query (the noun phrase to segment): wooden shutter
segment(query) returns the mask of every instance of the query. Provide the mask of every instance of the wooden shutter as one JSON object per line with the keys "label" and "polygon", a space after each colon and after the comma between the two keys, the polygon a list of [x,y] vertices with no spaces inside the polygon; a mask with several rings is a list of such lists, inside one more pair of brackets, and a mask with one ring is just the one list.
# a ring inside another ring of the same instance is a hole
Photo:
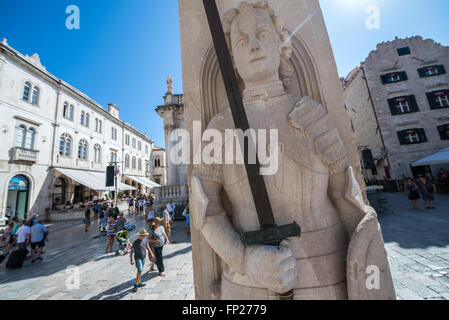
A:
{"label": "wooden shutter", "polygon": [[426,77],[425,70],[425,68],[422,68],[418,69],[418,71],[420,78],[422,78]]}
{"label": "wooden shutter", "polygon": [[403,72],[399,72],[400,79],[403,81],[405,80],[409,80],[408,79],[407,75],[405,71],[401,71]]}
{"label": "wooden shutter", "polygon": [[381,80],[383,84],[387,84],[388,83],[387,80],[387,75],[381,75]]}
{"label": "wooden shutter", "polygon": [[438,70],[438,73],[441,74],[446,74],[445,66],[443,65],[439,65],[437,66]]}
{"label": "wooden shutter", "polygon": [[411,112],[418,112],[420,111],[418,106],[417,103],[416,99],[414,95],[409,95],[411,96],[407,96],[407,100],[410,107]]}
{"label": "wooden shutter", "polygon": [[449,140],[449,124],[445,124],[447,125],[438,126],[437,128],[439,132],[440,136],[442,140]]}
{"label": "wooden shutter", "polygon": [[435,100],[435,96],[433,92],[429,92],[431,93],[426,93],[431,110],[432,109],[437,109],[438,107],[438,106]]}
{"label": "wooden shutter", "polygon": [[397,107],[396,106],[396,99],[398,98],[392,98],[394,99],[389,99],[388,102],[392,116],[399,115],[400,113]]}
{"label": "wooden shutter", "polygon": [[419,137],[420,143],[425,142],[427,142],[427,137],[426,137],[424,129],[420,128],[421,129],[416,129],[417,132]]}
{"label": "wooden shutter", "polygon": [[405,145],[409,144],[407,140],[405,138],[405,131],[401,131],[397,132],[397,133],[400,145]]}

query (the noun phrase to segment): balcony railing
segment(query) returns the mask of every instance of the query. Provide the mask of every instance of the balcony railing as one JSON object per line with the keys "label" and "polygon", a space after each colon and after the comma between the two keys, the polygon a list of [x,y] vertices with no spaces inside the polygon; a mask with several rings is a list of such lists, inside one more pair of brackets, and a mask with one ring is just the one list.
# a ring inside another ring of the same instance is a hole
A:
{"label": "balcony railing", "polygon": [[37,162],[37,159],[39,151],[32,150],[19,147],[14,147],[12,151],[12,161],[27,162],[33,163]]}

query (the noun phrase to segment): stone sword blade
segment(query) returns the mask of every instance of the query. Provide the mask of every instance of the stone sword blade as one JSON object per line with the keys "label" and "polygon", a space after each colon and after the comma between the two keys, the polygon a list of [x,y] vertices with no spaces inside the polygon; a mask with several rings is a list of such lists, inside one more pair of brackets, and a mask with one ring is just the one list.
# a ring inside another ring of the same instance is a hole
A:
{"label": "stone sword blade", "polygon": [[[232,115],[236,129],[240,129],[244,132],[250,128],[240,92],[231,57],[227,44],[217,6],[215,0],[203,0],[204,5],[216,52],[220,68],[223,78]],[[250,140],[252,135],[248,135],[248,148],[243,146],[244,161],[253,198],[259,222],[262,228],[275,224],[275,222],[264,179],[260,174],[260,164],[256,153],[256,164],[249,164],[247,160],[249,147],[254,146],[252,152],[256,152],[254,142]]]}

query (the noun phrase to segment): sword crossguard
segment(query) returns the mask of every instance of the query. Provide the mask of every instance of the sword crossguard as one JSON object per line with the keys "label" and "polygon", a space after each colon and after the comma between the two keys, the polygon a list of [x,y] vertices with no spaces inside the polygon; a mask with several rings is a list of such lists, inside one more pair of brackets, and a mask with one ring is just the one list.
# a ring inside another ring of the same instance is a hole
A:
{"label": "sword crossguard", "polygon": [[292,237],[300,237],[301,229],[299,225],[295,222],[287,225],[282,226],[272,225],[261,228],[261,230],[257,231],[249,232],[245,232],[241,234],[241,240],[245,247],[250,245],[257,244],[262,244],[270,246],[279,246],[281,241],[287,238]]}

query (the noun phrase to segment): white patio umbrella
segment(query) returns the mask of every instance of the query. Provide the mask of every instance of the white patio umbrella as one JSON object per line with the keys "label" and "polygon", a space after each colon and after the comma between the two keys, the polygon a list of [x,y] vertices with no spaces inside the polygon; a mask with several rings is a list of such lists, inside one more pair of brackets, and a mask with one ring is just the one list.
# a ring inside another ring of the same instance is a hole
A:
{"label": "white patio umbrella", "polygon": [[413,163],[412,164],[413,167],[428,165],[434,165],[438,164],[449,163],[449,148],[445,148],[439,152],[432,155],[424,158]]}

